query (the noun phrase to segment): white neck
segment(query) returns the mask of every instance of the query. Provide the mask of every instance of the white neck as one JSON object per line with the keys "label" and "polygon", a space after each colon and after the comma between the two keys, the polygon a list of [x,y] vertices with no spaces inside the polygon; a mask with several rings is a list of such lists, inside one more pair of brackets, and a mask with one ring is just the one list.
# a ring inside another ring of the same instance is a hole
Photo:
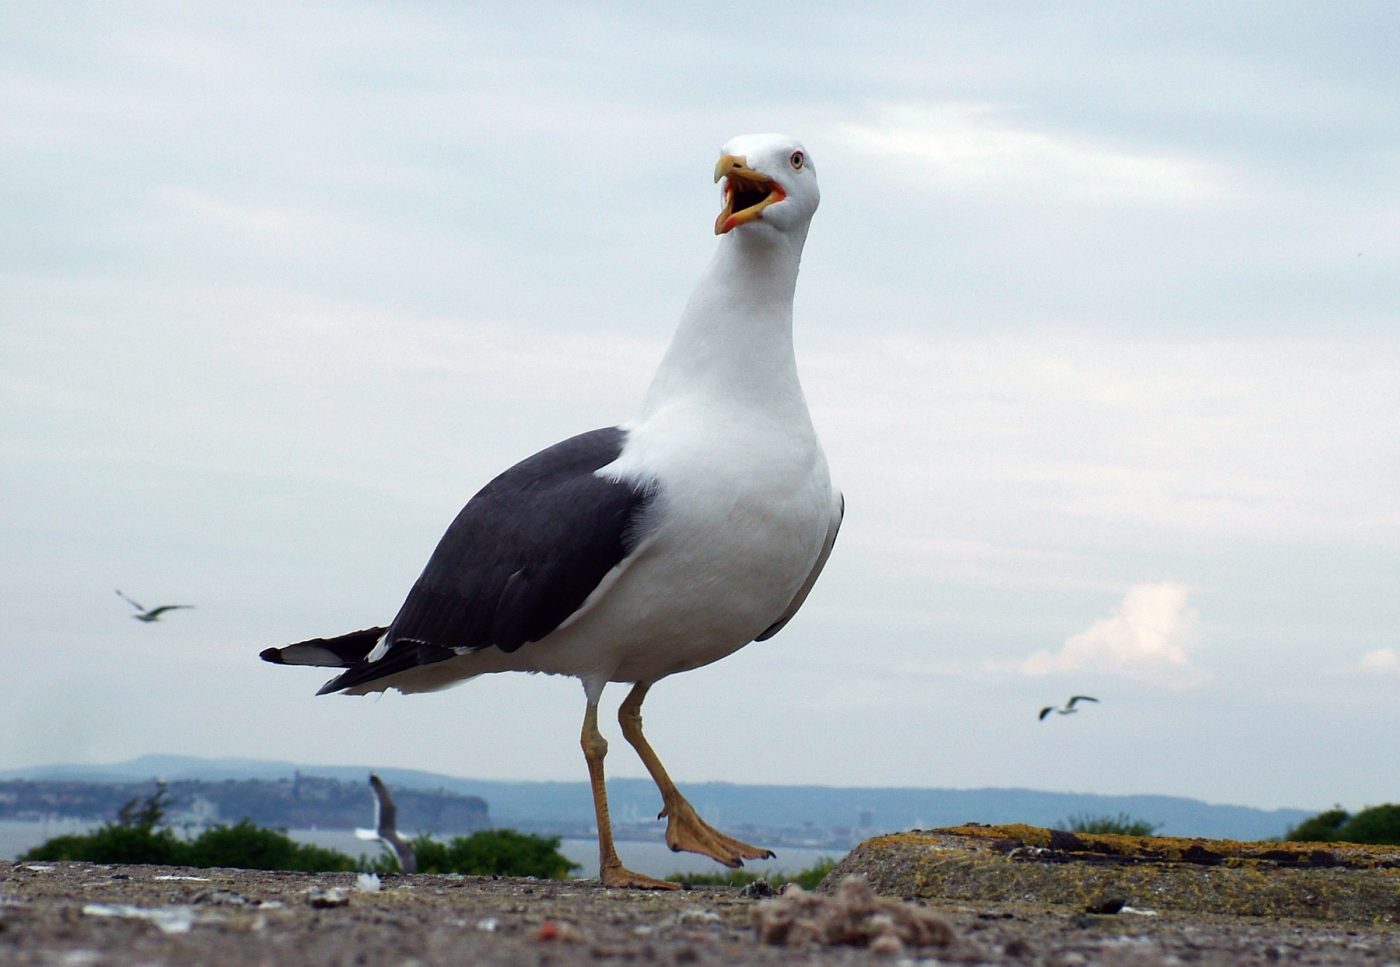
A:
{"label": "white neck", "polygon": [[805,231],[794,237],[764,228],[756,231],[737,229],[720,237],[718,249],[691,296],[672,341],[646,395],[641,414],[643,421],[676,398],[693,397],[719,405],[738,404],[779,411],[774,415],[807,418],[807,409],[798,379],[792,341],[793,299]]}

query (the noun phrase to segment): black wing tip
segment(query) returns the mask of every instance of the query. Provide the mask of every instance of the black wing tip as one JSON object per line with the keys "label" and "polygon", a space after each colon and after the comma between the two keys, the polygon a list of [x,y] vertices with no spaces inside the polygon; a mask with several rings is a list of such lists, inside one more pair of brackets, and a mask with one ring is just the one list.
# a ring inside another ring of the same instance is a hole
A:
{"label": "black wing tip", "polygon": [[453,649],[413,639],[398,639],[388,653],[375,661],[360,660],[333,679],[325,683],[316,694],[321,695],[344,691],[426,665],[456,657],[458,653]]}
{"label": "black wing tip", "polygon": [[259,653],[259,658],[267,662],[275,664],[284,665],[288,663],[283,659],[281,648],[275,647],[269,647]]}
{"label": "black wing tip", "polygon": [[317,696],[329,694],[339,691],[349,686],[346,684],[341,684],[341,680],[347,676],[342,674],[325,683],[316,693]]}

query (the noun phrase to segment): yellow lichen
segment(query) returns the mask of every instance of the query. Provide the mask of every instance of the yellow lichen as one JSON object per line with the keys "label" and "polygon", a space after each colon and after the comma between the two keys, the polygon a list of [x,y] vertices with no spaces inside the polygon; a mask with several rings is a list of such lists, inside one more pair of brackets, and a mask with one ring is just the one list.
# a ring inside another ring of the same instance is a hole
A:
{"label": "yellow lichen", "polygon": [[1185,838],[1066,833],[1018,824],[995,826],[975,825],[884,835],[863,843],[833,871],[832,883],[851,872],[867,876],[876,889],[889,894],[1019,903],[1024,902],[1090,906],[1106,896],[1116,896],[1139,906],[1263,916],[1289,915],[1377,923],[1400,923],[1400,848],[1329,844],[1261,843]]}

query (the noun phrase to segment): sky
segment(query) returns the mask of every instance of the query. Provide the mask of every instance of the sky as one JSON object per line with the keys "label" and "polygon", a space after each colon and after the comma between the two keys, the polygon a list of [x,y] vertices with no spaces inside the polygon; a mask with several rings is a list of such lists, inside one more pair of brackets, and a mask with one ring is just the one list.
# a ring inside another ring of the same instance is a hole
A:
{"label": "sky", "polygon": [[[459,506],[502,468],[570,434],[630,419],[714,242],[714,160],[732,134],[776,129],[803,139],[823,187],[798,286],[795,337],[805,391],[848,512],[833,557],[802,613],[776,638],[654,687],[646,705],[648,736],[678,781],[945,787],[1012,786],[1087,793],[1164,793],[1260,807],[1355,808],[1400,799],[1400,631],[1400,81],[1393,54],[1400,8],[1377,3],[876,3],[836,12],[806,4],[134,3],[5,4],[0,50],[0,759],[0,766],[115,761],[150,752],[420,768],[473,778],[582,779],[582,689],[571,679],[496,674],[432,695],[314,698],[326,672],[260,663],[261,648],[389,621]],[[194,604],[151,625],[133,621],[116,588],[145,604]],[[1080,692],[1100,699],[1077,715],[1038,720],[1036,712]],[[632,750],[615,740],[608,774],[645,775]],[[611,717],[626,688],[604,695],[604,733],[621,738]]]}

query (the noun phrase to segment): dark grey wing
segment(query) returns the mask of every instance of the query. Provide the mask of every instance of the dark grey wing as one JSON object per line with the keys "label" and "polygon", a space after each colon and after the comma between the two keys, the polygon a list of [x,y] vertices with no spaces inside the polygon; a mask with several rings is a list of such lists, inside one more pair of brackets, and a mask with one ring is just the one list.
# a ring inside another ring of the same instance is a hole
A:
{"label": "dark grey wing", "polygon": [[144,613],[147,609],[145,607],[124,594],[117,588],[116,594],[137,610]]}
{"label": "dark grey wing", "polygon": [[170,610],[185,609],[191,609],[195,606],[185,605],[164,605],[151,610],[145,615],[151,620],[156,620],[161,615]]}
{"label": "dark grey wing", "polygon": [[608,427],[575,436],[531,456],[494,479],[469,501],[447,530],[387,632],[388,650],[378,659],[359,664],[324,686],[321,693],[347,688],[471,650],[494,647],[510,653],[547,635],[577,610],[605,576],[627,556],[643,536],[641,519],[655,490],[649,485],[605,479],[594,472],[619,457],[627,436],[622,428]]}
{"label": "dark grey wing", "polygon": [[791,619],[801,607],[810,593],[819,577],[831,553],[844,516],[844,495],[839,495],[838,507],[833,515],[823,547],[809,575],[779,619],[758,636],[754,641],[765,641],[777,634]]}

